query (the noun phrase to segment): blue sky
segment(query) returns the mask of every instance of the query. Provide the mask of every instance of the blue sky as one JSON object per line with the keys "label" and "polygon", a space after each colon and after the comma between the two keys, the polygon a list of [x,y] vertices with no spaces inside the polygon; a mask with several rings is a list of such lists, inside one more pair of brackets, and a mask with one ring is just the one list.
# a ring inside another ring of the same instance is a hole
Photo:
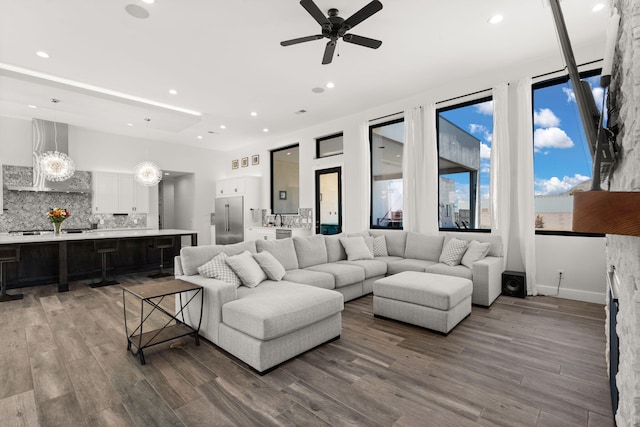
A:
{"label": "blue sky", "polygon": [[[549,195],[565,193],[575,186],[591,177],[591,156],[587,146],[571,83],[567,83],[536,90],[534,94],[534,161],[535,195]],[[489,195],[489,164],[493,127],[493,103],[490,101],[442,112],[442,116],[481,140],[481,159],[480,190],[482,199],[487,199]],[[599,86],[599,76],[586,79],[591,85],[596,102],[600,109],[602,104],[602,90]],[[469,188],[466,181],[455,179],[458,200],[467,199]]]}

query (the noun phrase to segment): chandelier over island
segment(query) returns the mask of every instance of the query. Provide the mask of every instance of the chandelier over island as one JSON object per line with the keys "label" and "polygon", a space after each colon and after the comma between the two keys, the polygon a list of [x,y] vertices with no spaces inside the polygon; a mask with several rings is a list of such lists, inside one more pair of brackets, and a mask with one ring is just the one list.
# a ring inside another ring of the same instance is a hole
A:
{"label": "chandelier over island", "polygon": [[[142,161],[135,165],[134,170],[134,174],[136,181],[142,185],[149,186],[154,186],[158,184],[162,179],[162,172],[158,166],[154,162],[150,161]],[[150,118],[143,119],[147,122],[147,140],[148,138],[148,130]],[[147,158],[148,156],[148,149],[147,151]]]}
{"label": "chandelier over island", "polygon": [[[57,136],[57,120],[54,120],[54,132],[55,150],[42,153],[39,157],[38,165],[45,179],[51,181],[64,181],[72,177],[75,172],[75,163],[67,154],[58,151]],[[60,100],[52,97],[51,101],[56,107]]]}

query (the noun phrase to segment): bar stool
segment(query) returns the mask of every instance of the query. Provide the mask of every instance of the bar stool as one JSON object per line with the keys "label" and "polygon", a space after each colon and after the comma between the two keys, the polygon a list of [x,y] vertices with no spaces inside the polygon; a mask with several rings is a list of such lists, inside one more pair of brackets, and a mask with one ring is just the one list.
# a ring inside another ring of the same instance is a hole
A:
{"label": "bar stool", "polygon": [[153,278],[160,278],[169,276],[173,275],[164,271],[164,249],[173,248],[174,246],[174,236],[154,237],[152,243],[149,247],[160,250],[160,268],[159,272],[147,276]]}
{"label": "bar stool", "polygon": [[110,253],[114,253],[118,251],[119,241],[118,239],[108,239],[104,240],[94,240],[94,252],[97,254],[101,254],[102,270],[102,276],[100,282],[91,283],[90,286],[92,288],[101,287],[111,285],[119,284],[119,282],[114,280],[107,280],[106,274],[107,266],[107,261],[106,256]]}
{"label": "bar stool", "polygon": [[11,295],[6,293],[7,287],[5,264],[10,263],[16,263],[20,261],[20,246],[4,246],[0,248],[0,302],[19,300],[23,298],[23,294],[17,294]]}

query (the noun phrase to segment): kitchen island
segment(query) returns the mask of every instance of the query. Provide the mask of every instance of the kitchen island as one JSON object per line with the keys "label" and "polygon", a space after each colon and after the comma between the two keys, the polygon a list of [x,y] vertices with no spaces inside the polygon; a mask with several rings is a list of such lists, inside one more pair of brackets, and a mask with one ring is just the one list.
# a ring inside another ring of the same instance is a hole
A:
{"label": "kitchen island", "polygon": [[86,231],[82,233],[63,233],[57,236],[52,233],[36,235],[0,235],[0,246],[19,246],[21,254],[20,262],[15,264],[7,264],[7,281],[11,287],[18,287],[57,283],[59,292],[68,291],[68,279],[78,280],[94,276],[100,269],[99,265],[100,261],[94,250],[94,241],[119,240],[119,251],[114,253],[111,264],[116,272],[120,273],[142,271],[159,265],[160,250],[151,247],[154,237],[176,236],[170,257],[165,253],[166,259],[172,261],[174,256],[180,253],[182,235],[190,238],[190,245],[197,246],[197,232],[193,230],[167,229],[163,230],[135,229],[106,230],[98,230]]}

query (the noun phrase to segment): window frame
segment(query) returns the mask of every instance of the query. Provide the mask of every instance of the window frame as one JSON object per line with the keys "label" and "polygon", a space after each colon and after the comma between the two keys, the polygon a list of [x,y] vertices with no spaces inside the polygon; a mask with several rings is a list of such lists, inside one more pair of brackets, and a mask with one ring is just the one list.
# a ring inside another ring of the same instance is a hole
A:
{"label": "window frame", "polygon": [[[570,82],[570,76],[568,74],[533,83],[531,86],[531,96],[532,124],[533,122],[533,114],[535,114],[535,92],[536,90],[567,83]],[[534,228],[535,235],[557,236],[580,237],[605,237],[605,234],[598,233],[578,232],[570,230],[548,230],[536,229]],[[581,80],[587,78],[595,77],[601,75],[602,71],[600,67],[593,69],[582,71],[578,73]],[[579,113],[576,106],[576,119],[580,121],[580,126],[583,127]],[[535,155],[534,153],[533,165],[534,179],[535,177]],[[533,125],[531,130],[532,134],[535,132],[535,125]],[[532,145],[531,149],[534,150],[534,146]],[[535,181],[531,183],[535,186]]]}
{"label": "window frame", "polygon": [[[437,184],[438,204],[437,209],[439,218],[440,200],[440,169],[439,165],[440,155],[440,125],[439,117],[440,113],[486,102],[493,101],[493,95],[489,95],[483,97],[470,100],[440,108],[437,108],[435,112],[436,116],[435,118],[436,126],[436,145],[438,157],[438,177]],[[446,232],[458,232],[487,233],[491,233],[493,227],[487,228],[444,228],[439,226],[439,231]],[[473,209],[475,215],[475,206]]]}
{"label": "window frame", "polygon": [[[344,154],[344,134],[342,131],[337,133],[329,135],[322,137],[316,138],[316,147],[315,157],[316,159],[327,158],[342,155]],[[341,136],[343,139],[343,145],[342,150],[340,153],[321,156],[320,153],[320,146],[322,141],[324,141],[335,138]]]}
{"label": "window frame", "polygon": [[[377,123],[373,124],[369,124],[369,139],[370,167],[369,173],[370,179],[370,186],[369,229],[392,230],[404,231],[404,222],[402,228],[397,228],[377,226],[373,224],[373,151],[373,129],[398,123],[404,123],[404,117],[400,117],[392,120]],[[403,209],[404,207],[404,194],[403,196]],[[403,146],[403,156],[404,154],[404,144]]]}

